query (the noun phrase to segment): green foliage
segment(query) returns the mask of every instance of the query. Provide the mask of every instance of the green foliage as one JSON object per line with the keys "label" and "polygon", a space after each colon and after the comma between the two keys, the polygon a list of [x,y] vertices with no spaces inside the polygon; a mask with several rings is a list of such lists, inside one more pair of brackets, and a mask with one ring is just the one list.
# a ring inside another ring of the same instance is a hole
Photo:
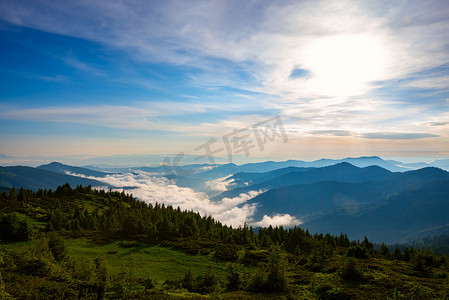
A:
{"label": "green foliage", "polygon": [[270,253],[268,267],[268,274],[267,279],[265,283],[265,290],[269,292],[286,292],[288,287],[288,281],[286,271],[286,261],[279,245],[274,246],[270,249]]}
{"label": "green foliage", "polygon": [[398,290],[396,288],[393,294],[393,297],[391,298],[388,299],[397,300],[406,299],[406,297]]}
{"label": "green foliage", "polygon": [[[0,271],[0,299],[5,300],[9,300],[14,298],[9,294],[9,293],[5,291],[5,285],[3,281],[2,274]],[[4,265],[4,261],[5,253],[1,251],[0,252],[0,267],[1,269]]]}
{"label": "green foliage", "polygon": [[206,294],[210,293],[214,291],[218,283],[217,277],[211,273],[211,269],[209,266],[203,274],[201,274],[194,278],[190,270],[187,272],[181,282],[183,288],[187,289],[188,291],[202,294]]}
{"label": "green foliage", "polygon": [[346,254],[347,257],[352,257],[364,259],[365,258],[369,258],[369,253],[367,248],[363,246],[357,245],[353,246],[351,246],[347,249]]}
{"label": "green foliage", "polygon": [[419,272],[425,272],[425,260],[422,251],[418,251],[418,252],[413,253],[412,258],[413,269]]}
{"label": "green foliage", "polygon": [[346,279],[353,280],[359,280],[363,277],[362,273],[359,268],[357,260],[352,257],[348,257],[350,258],[347,258],[343,266],[341,274],[341,277]]}
{"label": "green foliage", "polygon": [[0,239],[11,241],[24,241],[28,240],[32,232],[27,220],[20,220],[15,213],[5,214],[0,213]]}
{"label": "green foliage", "polygon": [[151,289],[155,288],[156,284],[157,286],[157,281],[155,281],[155,280],[151,278],[148,278],[144,280],[143,284],[146,290],[147,289]]}
{"label": "green foliage", "polygon": [[317,273],[312,279],[309,286],[309,290],[314,293],[316,298],[321,299],[351,299],[346,294],[342,288],[340,283],[336,276],[329,274],[325,274]]}
{"label": "green foliage", "polygon": [[259,265],[256,270],[252,273],[248,287],[248,290],[255,292],[262,292],[264,289],[265,278],[265,274],[264,269],[262,265]]}
{"label": "green foliage", "polygon": [[194,286],[194,279],[192,275],[190,268],[187,273],[185,275],[182,281],[182,286],[186,289],[190,291],[191,290],[193,290]]}
{"label": "green foliage", "polygon": [[392,256],[394,260],[403,260],[403,256],[401,251],[397,246],[394,251]]}
{"label": "green foliage", "polygon": [[279,245],[271,247],[269,252],[268,259],[268,264],[260,263],[253,275],[248,286],[249,290],[260,293],[283,293],[287,292],[288,288],[287,268],[287,263],[285,259],[284,254]]}
{"label": "green foliage", "polygon": [[54,234],[49,238],[48,243],[49,248],[53,255],[56,261],[62,261],[67,259],[68,257],[68,248],[66,242],[61,236]]}
{"label": "green foliage", "polygon": [[392,257],[392,256],[388,247],[387,247],[385,243],[382,243],[379,251],[379,254],[383,257],[387,259],[391,259]]}
{"label": "green foliage", "polygon": [[[347,235],[312,234],[298,227],[290,228],[275,227],[261,228],[257,233],[245,225],[234,229],[196,213],[158,204],[152,205],[141,202],[123,192],[93,190],[89,187],[79,186],[75,189],[66,184],[56,190],[41,190],[34,192],[23,189],[0,194],[0,220],[4,226],[0,227],[1,238],[9,243],[0,248],[2,259],[0,270],[4,283],[0,290],[5,299],[9,295],[21,299],[37,298],[42,299],[147,299],[156,299],[216,297],[226,299],[315,299],[365,299],[370,298],[445,299],[449,293],[447,278],[448,258],[429,251],[397,248],[392,254],[386,245],[381,245],[379,251],[374,251],[374,245],[366,238],[361,242],[348,240]],[[34,232],[26,224],[33,224]],[[18,241],[30,239],[27,243]],[[165,283],[159,285],[157,279]]]}
{"label": "green foliage", "polygon": [[226,266],[226,273],[227,273],[226,277],[228,282],[227,281],[226,287],[228,291],[232,291],[239,290],[241,289],[242,285],[240,274],[238,270],[241,266],[242,265],[236,263],[232,263],[228,262]]}

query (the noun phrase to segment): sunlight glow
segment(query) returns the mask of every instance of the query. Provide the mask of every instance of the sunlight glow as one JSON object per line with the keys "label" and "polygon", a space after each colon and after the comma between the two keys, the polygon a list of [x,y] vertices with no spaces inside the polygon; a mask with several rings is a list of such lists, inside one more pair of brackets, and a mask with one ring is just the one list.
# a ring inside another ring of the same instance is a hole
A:
{"label": "sunlight glow", "polygon": [[310,87],[316,92],[322,94],[336,96],[350,96],[358,94],[368,87],[366,83],[378,80],[383,77],[385,71],[386,58],[385,51],[378,40],[369,36],[361,35],[352,35],[348,36],[340,36],[324,38],[312,43],[305,51],[305,66],[314,75],[309,81]]}

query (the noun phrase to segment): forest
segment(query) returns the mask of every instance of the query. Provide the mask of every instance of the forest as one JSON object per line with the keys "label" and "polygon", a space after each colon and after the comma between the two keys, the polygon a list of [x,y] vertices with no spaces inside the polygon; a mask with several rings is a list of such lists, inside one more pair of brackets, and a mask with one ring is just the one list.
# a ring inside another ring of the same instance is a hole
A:
{"label": "forest", "polygon": [[40,189],[36,191],[13,188],[0,194],[0,299],[251,299],[449,299],[448,256],[434,252],[429,246],[426,250],[404,246],[392,247],[385,244],[375,245],[366,237],[361,241],[351,241],[346,234],[334,235],[322,233],[312,233],[299,227],[287,228],[280,227],[254,228],[245,224],[236,228],[224,225],[208,216],[161,204],[150,204],[140,201],[124,191],[106,191],[79,185],[75,188],[66,183],[54,190]]}

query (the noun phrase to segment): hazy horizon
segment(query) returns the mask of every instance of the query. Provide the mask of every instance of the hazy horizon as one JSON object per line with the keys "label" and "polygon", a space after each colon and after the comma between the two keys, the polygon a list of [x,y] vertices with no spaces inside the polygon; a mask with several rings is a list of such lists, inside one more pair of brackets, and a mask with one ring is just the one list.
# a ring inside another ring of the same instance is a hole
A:
{"label": "hazy horizon", "polygon": [[[171,163],[177,154],[169,154],[153,155],[137,154],[135,155],[96,156],[82,155],[78,156],[48,157],[13,157],[0,155],[0,166],[15,166],[20,165],[34,167],[54,162],[81,167],[97,166],[110,167],[154,167],[164,165],[164,159],[169,158]],[[308,157],[302,158],[264,157],[234,157],[231,163],[227,157],[214,157],[217,165],[232,163],[239,165],[250,163],[260,163],[269,161],[278,162],[282,162],[292,160],[311,162],[323,159],[329,159],[336,160],[348,158],[378,157],[386,161],[390,160],[405,163],[431,163],[435,161],[449,159],[448,157],[388,157],[373,155],[365,155],[363,156],[319,157],[315,158]],[[178,165],[203,164],[211,164],[207,158],[196,160],[194,155],[185,155]]]}

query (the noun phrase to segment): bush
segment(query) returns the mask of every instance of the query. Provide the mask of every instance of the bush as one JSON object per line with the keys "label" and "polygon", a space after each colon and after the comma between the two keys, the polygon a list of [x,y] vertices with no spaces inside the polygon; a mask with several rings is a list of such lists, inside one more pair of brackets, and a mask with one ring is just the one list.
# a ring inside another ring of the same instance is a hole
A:
{"label": "bush", "polygon": [[153,289],[156,285],[156,281],[150,278],[148,278],[144,280],[143,285],[145,288],[146,289]]}
{"label": "bush", "polygon": [[346,261],[342,269],[341,276],[343,278],[353,280],[358,280],[362,278],[363,276],[358,266],[357,260],[351,257],[346,260]]}
{"label": "bush", "polygon": [[248,289],[253,292],[262,292],[263,290],[264,283],[265,281],[263,268],[260,265],[253,273],[249,284]]}
{"label": "bush", "polygon": [[207,294],[213,292],[218,282],[214,275],[210,272],[210,268],[208,268],[204,274],[197,277],[195,281],[195,287],[193,291],[202,294]]}
{"label": "bush", "polygon": [[186,289],[191,292],[194,292],[202,294],[206,294],[210,293],[214,291],[218,282],[214,275],[210,272],[210,268],[208,268],[203,275],[198,275],[195,279],[192,275],[190,270],[186,273],[182,281],[182,287]]}
{"label": "bush", "polygon": [[228,279],[227,286],[226,286],[228,291],[233,291],[238,290],[241,288],[241,284],[240,275],[238,272],[239,265],[234,263],[228,263],[226,267],[227,275],[227,281]]}
{"label": "bush", "polygon": [[66,242],[61,236],[57,235],[52,235],[49,240],[48,242],[48,246],[56,261],[62,261],[67,259],[68,257],[68,248]]}
{"label": "bush", "polygon": [[27,275],[38,276],[42,276],[46,275],[50,272],[51,268],[51,263],[47,260],[43,258],[35,258],[25,261],[19,268],[20,272]]}
{"label": "bush", "polygon": [[10,214],[0,215],[0,238],[5,240],[16,241],[24,241],[28,240],[32,232],[31,228],[26,220],[20,220],[15,213]]}

